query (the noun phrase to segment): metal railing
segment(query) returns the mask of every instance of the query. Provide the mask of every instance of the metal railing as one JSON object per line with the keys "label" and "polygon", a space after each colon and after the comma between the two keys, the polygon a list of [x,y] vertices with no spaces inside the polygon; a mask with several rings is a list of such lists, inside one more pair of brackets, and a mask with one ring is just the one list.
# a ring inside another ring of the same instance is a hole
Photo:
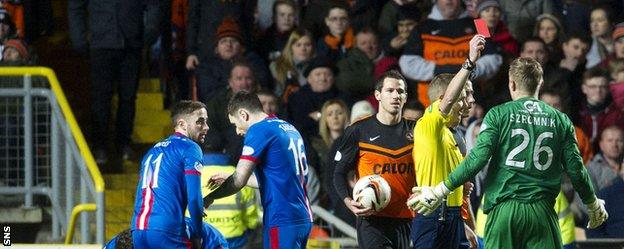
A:
{"label": "metal railing", "polygon": [[[72,213],[75,208],[93,212],[93,208],[85,209],[85,205],[95,208],[95,213],[80,212],[80,243],[90,243],[94,241],[99,244],[104,244],[105,225],[104,220],[105,201],[104,194],[105,185],[101,174],[90,151],[80,128],[67,101],[55,74],[51,69],[42,67],[1,67],[0,75],[0,195],[11,195],[23,197],[23,208],[30,208],[37,205],[50,205],[52,220],[52,238],[59,238],[64,231],[68,242],[73,242],[73,226]],[[47,200],[34,199],[34,195],[46,196]],[[95,226],[90,225],[95,220]]]}

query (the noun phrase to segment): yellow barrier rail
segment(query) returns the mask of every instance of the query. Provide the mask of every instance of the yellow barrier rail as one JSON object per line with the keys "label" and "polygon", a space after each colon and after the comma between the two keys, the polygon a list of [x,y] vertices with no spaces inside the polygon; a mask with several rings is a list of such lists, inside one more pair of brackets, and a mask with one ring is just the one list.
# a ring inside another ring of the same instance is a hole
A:
{"label": "yellow barrier rail", "polygon": [[104,192],[105,188],[105,184],[101,173],[86,142],[83,134],[77,122],[54,71],[46,67],[2,67],[0,70],[0,76],[12,76],[35,75],[43,76],[47,78],[51,88],[56,97],[58,103],[71,131],[72,135],[76,141],[79,150],[81,155],[84,159],[88,170],[94,182],[96,192]]}
{"label": "yellow barrier rail", "polygon": [[77,205],[73,208],[70,220],[69,219],[68,230],[65,240],[65,244],[71,244],[75,228],[75,221],[79,213],[87,211],[96,211],[97,207],[96,204],[92,203],[89,203],[85,204],[81,204]]}

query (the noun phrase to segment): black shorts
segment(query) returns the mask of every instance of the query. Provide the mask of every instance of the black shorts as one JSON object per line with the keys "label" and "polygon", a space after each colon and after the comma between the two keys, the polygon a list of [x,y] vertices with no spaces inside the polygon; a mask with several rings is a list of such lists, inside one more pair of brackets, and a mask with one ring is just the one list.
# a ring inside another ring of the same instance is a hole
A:
{"label": "black shorts", "polygon": [[356,224],[359,248],[364,249],[387,249],[385,248],[397,249],[410,248],[411,219],[407,218],[396,218],[376,216],[370,216],[368,217],[358,217]]}

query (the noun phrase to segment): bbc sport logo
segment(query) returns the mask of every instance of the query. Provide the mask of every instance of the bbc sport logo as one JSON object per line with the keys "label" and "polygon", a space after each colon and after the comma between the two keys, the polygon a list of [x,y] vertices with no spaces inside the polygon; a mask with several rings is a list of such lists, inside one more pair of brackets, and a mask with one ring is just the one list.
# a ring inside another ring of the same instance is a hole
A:
{"label": "bbc sport logo", "polygon": [[3,246],[11,246],[11,227],[7,225],[3,225]]}

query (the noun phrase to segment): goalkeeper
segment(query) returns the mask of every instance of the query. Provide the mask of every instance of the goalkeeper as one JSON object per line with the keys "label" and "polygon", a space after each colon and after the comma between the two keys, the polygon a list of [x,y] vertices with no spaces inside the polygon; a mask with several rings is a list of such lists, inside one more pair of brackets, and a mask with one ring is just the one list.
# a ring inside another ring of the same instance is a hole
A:
{"label": "goalkeeper", "polygon": [[555,199],[560,190],[562,172],[567,173],[584,204],[588,207],[590,219],[587,227],[591,229],[599,226],[609,217],[604,207],[604,201],[596,198],[591,182],[580,155],[575,137],[573,125],[567,116],[535,98],[539,88],[543,81],[543,70],[536,60],[525,58],[520,58],[513,61],[510,66],[508,87],[513,101],[492,108],[485,116],[476,145],[468,156],[445,180],[434,187],[414,187],[412,196],[407,203],[410,208],[426,215],[434,212],[440,205],[442,200],[454,190],[473,177],[489,162],[489,169],[485,181],[485,197],[483,210],[488,216],[485,229],[485,248],[562,248],[561,236],[554,207]]}

